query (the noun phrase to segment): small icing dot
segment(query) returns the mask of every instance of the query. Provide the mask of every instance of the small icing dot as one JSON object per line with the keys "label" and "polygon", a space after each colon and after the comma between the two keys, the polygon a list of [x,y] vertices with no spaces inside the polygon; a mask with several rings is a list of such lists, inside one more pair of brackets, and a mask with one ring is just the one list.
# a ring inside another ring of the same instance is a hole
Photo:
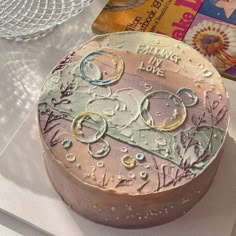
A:
{"label": "small icing dot", "polygon": [[127,207],[129,211],[132,211],[133,210],[131,206],[129,204]]}
{"label": "small icing dot", "polygon": [[117,215],[116,220],[119,220],[119,217]]}
{"label": "small icing dot", "polygon": [[110,181],[113,182],[114,182],[114,176],[111,176]]}
{"label": "small icing dot", "polygon": [[89,178],[90,176],[90,174],[88,173],[84,173],[83,176],[85,178]]}
{"label": "small icing dot", "polygon": [[143,218],[140,216],[137,218],[140,220]]}
{"label": "small icing dot", "polygon": [[66,156],[66,160],[71,163],[76,161],[76,156],[75,155],[71,153],[67,153]]}
{"label": "small icing dot", "polygon": [[169,105],[170,104],[166,103],[166,106],[169,107]]}
{"label": "small icing dot", "polygon": [[133,172],[129,172],[128,175],[128,177],[134,179],[135,177],[135,173]]}
{"label": "small icing dot", "polygon": [[125,153],[128,152],[128,151],[127,147],[122,147],[121,146],[120,151]]}
{"label": "small icing dot", "polygon": [[150,167],[150,165],[149,164],[145,164],[144,167],[145,169],[149,169]]}
{"label": "small icing dot", "polygon": [[146,156],[142,153],[137,153],[136,156],[135,156],[138,161],[143,161],[145,157]]}
{"label": "small icing dot", "polygon": [[76,165],[78,169],[81,169],[81,164],[79,163]]}
{"label": "small icing dot", "polygon": [[208,78],[212,76],[213,74],[213,72],[208,70],[209,69],[205,69],[203,72],[203,76],[206,78]]}
{"label": "small icing dot", "polygon": [[113,212],[117,209],[115,207],[111,207],[112,212]]}
{"label": "small icing dot", "polygon": [[146,171],[142,171],[141,173],[140,171],[140,176],[142,179],[146,179],[148,175]]}
{"label": "small icing dot", "polygon": [[98,163],[97,161],[97,167],[101,168],[105,166],[104,165],[103,161],[99,161]]}

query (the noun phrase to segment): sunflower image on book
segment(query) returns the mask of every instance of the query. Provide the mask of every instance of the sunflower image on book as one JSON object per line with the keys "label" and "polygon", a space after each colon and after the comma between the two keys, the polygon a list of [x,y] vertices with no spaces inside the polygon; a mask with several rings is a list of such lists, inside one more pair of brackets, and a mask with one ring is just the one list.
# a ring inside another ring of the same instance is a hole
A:
{"label": "sunflower image on book", "polygon": [[124,10],[135,7],[139,5],[140,5],[146,1],[144,0],[110,0],[106,6],[105,7],[106,10]]}
{"label": "sunflower image on book", "polygon": [[236,65],[236,27],[230,26],[226,24],[217,22],[213,22],[208,20],[204,20],[189,30],[186,35],[184,40],[187,44],[191,46],[205,56],[218,70],[223,71]]}

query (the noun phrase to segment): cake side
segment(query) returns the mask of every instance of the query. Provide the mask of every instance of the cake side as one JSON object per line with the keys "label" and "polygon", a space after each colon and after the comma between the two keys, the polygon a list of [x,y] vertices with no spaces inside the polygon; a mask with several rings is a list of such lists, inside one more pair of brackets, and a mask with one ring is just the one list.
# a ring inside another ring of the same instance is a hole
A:
{"label": "cake side", "polygon": [[64,171],[63,166],[52,157],[49,151],[46,151],[45,156],[45,164],[50,179],[55,189],[66,203],[74,210],[84,217],[89,219],[97,223],[103,224],[114,227],[130,229],[134,229],[151,227],[167,223],[187,213],[205,194],[209,188],[215,175],[223,150],[221,150],[218,156],[208,168],[191,182],[172,190],[155,194],[136,196],[117,194],[113,192],[104,190],[98,191],[98,189],[93,186],[85,185],[82,183],[75,180],[74,176],[71,175]]}

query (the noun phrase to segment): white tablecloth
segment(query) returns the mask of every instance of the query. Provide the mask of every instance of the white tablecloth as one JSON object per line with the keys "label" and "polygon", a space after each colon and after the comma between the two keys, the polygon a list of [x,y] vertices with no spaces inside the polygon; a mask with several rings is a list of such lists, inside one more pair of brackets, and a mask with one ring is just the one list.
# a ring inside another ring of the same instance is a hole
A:
{"label": "white tablecloth", "polygon": [[123,236],[127,235],[134,236],[152,235],[175,236],[236,236],[236,229],[233,230],[236,214],[236,82],[224,79],[225,85],[229,92],[231,103],[231,122],[224,155],[216,177],[210,189],[204,198],[186,215],[166,225],[143,230],[124,230],[98,225],[83,218],[75,213],[64,204],[49,182],[43,163],[41,146],[36,119],[36,104],[40,89],[47,75],[53,66],[69,51],[74,47],[89,39],[92,35],[91,28],[92,23],[105,4],[106,0],[95,1],[95,2],[78,16],[58,27],[51,33],[43,38],[25,43],[20,43],[0,39],[0,143],[0,235],[38,235],[99,236]]}

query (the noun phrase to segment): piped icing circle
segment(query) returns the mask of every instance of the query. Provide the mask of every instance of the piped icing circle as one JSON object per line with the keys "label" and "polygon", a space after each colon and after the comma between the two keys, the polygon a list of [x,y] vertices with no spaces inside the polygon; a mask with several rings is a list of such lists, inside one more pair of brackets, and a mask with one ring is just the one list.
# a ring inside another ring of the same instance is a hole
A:
{"label": "piped icing circle", "polygon": [[178,188],[191,182],[207,170],[214,161],[224,142],[227,131],[229,119],[229,100],[220,76],[214,67],[196,51],[183,43],[164,36],[151,33],[126,32],[105,35],[96,37],[72,52],[55,67],[49,75],[43,87],[38,104],[38,112],[40,131],[44,145],[50,152],[50,158],[63,168],[66,173],[79,183],[101,191],[111,192],[117,194],[136,196],[157,194]]}

